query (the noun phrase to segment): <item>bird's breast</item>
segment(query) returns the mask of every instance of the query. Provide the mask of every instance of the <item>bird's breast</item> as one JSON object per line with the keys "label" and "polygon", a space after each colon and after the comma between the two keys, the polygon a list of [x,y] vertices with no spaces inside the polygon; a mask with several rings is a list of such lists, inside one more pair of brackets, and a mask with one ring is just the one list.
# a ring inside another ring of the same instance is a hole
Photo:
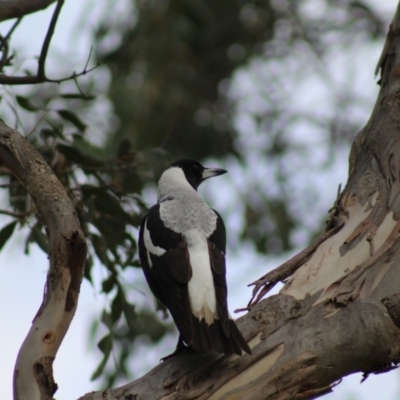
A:
{"label": "bird's breast", "polygon": [[192,272],[192,276],[188,284],[188,289],[192,312],[197,318],[205,320],[207,324],[211,324],[216,317],[216,301],[214,283],[211,269],[209,253],[207,239],[203,233],[196,229],[191,229],[184,233],[183,235],[187,244]]}
{"label": "bird's breast", "polygon": [[200,198],[191,198],[181,199],[177,196],[172,200],[160,203],[160,217],[166,227],[178,233],[182,233],[183,234],[192,230],[195,230],[202,234],[207,238],[213,233],[216,228],[217,217],[214,211]]}

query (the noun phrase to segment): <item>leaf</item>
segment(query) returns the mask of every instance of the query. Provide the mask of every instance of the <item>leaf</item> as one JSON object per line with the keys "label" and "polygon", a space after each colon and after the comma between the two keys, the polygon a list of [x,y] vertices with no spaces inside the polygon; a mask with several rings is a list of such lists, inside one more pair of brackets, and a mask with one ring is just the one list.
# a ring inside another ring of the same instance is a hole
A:
{"label": "leaf", "polygon": [[[93,234],[91,234],[90,237],[96,256],[97,256],[101,263],[107,267],[109,267],[111,264],[110,260],[107,254],[107,244],[103,237]],[[102,289],[107,293],[108,293],[104,288]]]}
{"label": "leaf", "polygon": [[101,213],[110,214],[114,216],[115,218],[120,217],[125,218],[129,221],[129,217],[123,209],[119,200],[106,189],[100,188],[99,189],[96,196],[93,200],[97,210]]}
{"label": "leaf", "polygon": [[89,254],[87,255],[84,272],[84,276],[93,286],[93,280],[91,272],[92,272],[93,263],[93,259],[91,255]]}
{"label": "leaf", "polygon": [[49,249],[48,239],[47,235],[42,232],[41,229],[41,225],[42,224],[38,223],[32,229],[26,241],[25,248],[25,254],[28,254],[29,250],[29,244],[33,242],[37,243],[40,248],[46,253],[48,253]]}
{"label": "leaf", "polygon": [[28,111],[33,112],[37,111],[39,108],[32,105],[30,101],[26,98],[22,96],[18,96],[17,94],[16,99],[16,100],[20,107],[21,107]]}
{"label": "leaf", "polygon": [[98,344],[98,348],[104,353],[106,353],[110,351],[112,347],[112,341],[111,334],[108,334],[100,340]]}
{"label": "leaf", "polygon": [[116,295],[111,304],[111,317],[113,322],[116,323],[119,319],[121,316],[124,305],[126,301],[125,298],[124,294],[121,288],[119,288]]}
{"label": "leaf", "polygon": [[122,309],[125,317],[126,322],[131,331],[135,331],[137,327],[137,315],[135,311],[135,306],[125,301],[125,302]]}
{"label": "leaf", "polygon": [[72,135],[73,139],[72,145],[77,148],[83,153],[92,156],[92,162],[99,165],[106,160],[109,155],[101,148],[85,140],[81,133],[75,133]]}
{"label": "leaf", "polygon": [[129,233],[125,232],[124,236],[125,240],[124,247],[124,251],[125,259],[121,265],[123,269],[129,266],[131,266],[138,267],[136,266],[134,258],[137,254],[137,245],[135,240]]}
{"label": "leaf", "polygon": [[78,99],[87,101],[90,100],[94,100],[95,98],[95,96],[89,95],[84,95],[76,93],[64,93],[66,94],[62,94],[60,97],[67,99]]}
{"label": "leaf", "polygon": [[28,194],[26,188],[13,176],[15,175],[10,175],[9,182],[10,182],[9,191],[9,201],[11,206],[16,210],[23,213],[27,210],[27,204]]}
{"label": "leaf", "polygon": [[110,293],[111,291],[114,287],[116,283],[116,280],[114,275],[110,275],[109,277],[102,282],[102,291],[105,293]]}
{"label": "leaf", "polygon": [[17,223],[17,221],[14,221],[4,227],[0,230],[0,250],[2,249],[5,244],[11,236]]}
{"label": "leaf", "polygon": [[87,164],[88,162],[88,158],[77,149],[74,147],[67,145],[61,144],[57,144],[57,148],[70,162],[78,164]]}
{"label": "leaf", "polygon": [[52,138],[63,138],[63,136],[61,132],[57,129],[44,128],[40,130],[40,135],[46,140],[51,137]]}
{"label": "leaf", "polygon": [[112,339],[111,334],[108,334],[102,338],[99,342],[98,344],[98,348],[100,349],[103,354],[103,358],[102,360],[91,377],[91,380],[94,380],[98,378],[102,373],[104,369],[110,355],[112,348]]}
{"label": "leaf", "polygon": [[101,322],[105,325],[106,325],[111,332],[113,325],[113,323],[110,314],[105,310],[103,310],[101,318]]}
{"label": "leaf", "polygon": [[65,110],[59,110],[57,111],[61,118],[68,121],[74,125],[79,131],[83,132],[86,128],[86,124],[85,124],[81,121],[77,115],[68,110],[63,109]]}

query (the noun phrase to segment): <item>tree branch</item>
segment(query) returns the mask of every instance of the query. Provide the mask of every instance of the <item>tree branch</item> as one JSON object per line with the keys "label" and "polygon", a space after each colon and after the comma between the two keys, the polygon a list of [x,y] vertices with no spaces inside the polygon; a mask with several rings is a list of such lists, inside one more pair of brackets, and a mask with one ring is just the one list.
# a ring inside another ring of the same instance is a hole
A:
{"label": "tree branch", "polygon": [[78,220],[76,212],[62,185],[43,158],[23,136],[0,121],[0,160],[21,182],[26,188],[35,203],[38,213],[47,229],[50,249],[50,265],[45,288],[43,301],[33,321],[32,326],[20,349],[14,371],[14,399],[22,400],[51,399],[57,387],[54,381],[52,371],[52,364],[59,347],[75,313],[86,257],[86,242]]}
{"label": "tree branch", "polygon": [[43,42],[41,51],[40,56],[38,62],[38,68],[37,75],[38,79],[43,80],[46,78],[45,69],[45,64],[48,51],[52,37],[54,33],[55,27],[63,5],[65,0],[58,0],[49,25],[45,38]]}
{"label": "tree branch", "polygon": [[[330,318],[326,318],[326,305],[312,306],[319,294],[300,302],[290,296],[280,295],[272,296],[259,303],[244,317],[238,320],[238,325],[246,338],[253,337],[249,344],[253,352],[253,356],[231,357],[195,354],[184,354],[165,361],[140,379],[119,388],[89,393],[78,400],[93,400],[131,398],[143,400],[166,399],[170,400],[189,399],[220,399],[237,398],[243,400],[255,399],[286,400],[315,398],[330,392],[340,378],[355,371],[368,369],[371,373],[380,366],[391,366],[393,360],[400,357],[400,346],[397,340],[399,330],[391,320],[385,316],[384,307],[377,301],[366,301],[353,303]],[[375,342],[376,332],[381,332],[380,341]],[[393,340],[394,348],[388,346]]]}
{"label": "tree branch", "polygon": [[[83,70],[78,73],[74,72],[70,75],[66,77],[58,79],[47,78],[45,70],[46,60],[52,37],[54,33],[56,24],[65,0],[57,0],[57,4],[55,8],[45,37],[42,45],[41,52],[39,57],[37,74],[32,76],[31,75],[23,76],[11,76],[4,74],[0,74],[0,84],[15,85],[36,84],[45,82],[58,83],[75,79],[92,71],[100,65],[98,64],[91,68],[87,68],[91,57],[91,49]],[[2,42],[3,53],[2,58],[0,65],[6,65],[11,60],[8,56],[8,40],[11,35],[12,30]]]}
{"label": "tree branch", "polygon": [[0,21],[15,18],[20,18],[28,14],[33,13],[46,8],[56,0],[13,0],[11,1],[0,1]]}

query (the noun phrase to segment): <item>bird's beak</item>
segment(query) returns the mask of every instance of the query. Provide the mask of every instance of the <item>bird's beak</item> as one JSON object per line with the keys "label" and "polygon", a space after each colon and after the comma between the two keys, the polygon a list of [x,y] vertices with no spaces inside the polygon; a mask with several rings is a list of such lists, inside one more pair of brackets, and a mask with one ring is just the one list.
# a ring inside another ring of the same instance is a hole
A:
{"label": "bird's beak", "polygon": [[209,179],[207,178],[213,177],[227,173],[228,171],[224,169],[218,168],[205,168],[202,173],[202,180]]}

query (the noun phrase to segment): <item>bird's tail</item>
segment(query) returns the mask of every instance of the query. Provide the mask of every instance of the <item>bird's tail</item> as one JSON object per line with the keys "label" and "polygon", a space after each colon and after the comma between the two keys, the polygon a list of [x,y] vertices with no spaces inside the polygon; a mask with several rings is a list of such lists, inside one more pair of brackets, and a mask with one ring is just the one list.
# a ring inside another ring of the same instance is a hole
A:
{"label": "bird's tail", "polygon": [[200,320],[194,317],[193,322],[194,333],[193,338],[192,345],[195,351],[203,353],[211,352],[211,350],[228,355],[234,354],[241,355],[244,351],[249,354],[252,354],[251,350],[232,318],[222,324],[220,319],[215,319],[213,323],[208,325],[203,318]]}

